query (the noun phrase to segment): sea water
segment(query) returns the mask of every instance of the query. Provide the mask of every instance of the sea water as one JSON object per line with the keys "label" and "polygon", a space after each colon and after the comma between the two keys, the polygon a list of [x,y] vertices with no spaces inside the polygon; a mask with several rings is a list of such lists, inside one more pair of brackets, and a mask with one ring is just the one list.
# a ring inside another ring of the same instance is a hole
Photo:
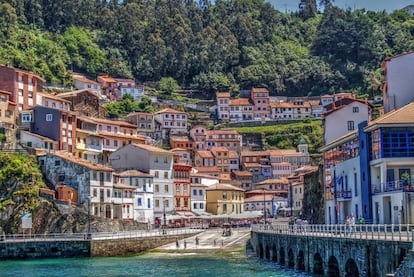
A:
{"label": "sea water", "polygon": [[124,257],[92,258],[75,258],[47,259],[16,261],[0,261],[0,276],[26,276],[30,277],[65,276],[75,277],[80,276],[96,277],[105,276],[111,277],[132,276],[159,276],[184,277],[188,276],[209,277],[223,276],[228,277],[259,276],[311,276],[308,274],[283,268],[273,262],[260,260],[253,255],[249,255],[245,253],[236,252],[223,255],[218,254],[212,255],[189,253],[182,254],[176,253],[150,253],[138,256]]}

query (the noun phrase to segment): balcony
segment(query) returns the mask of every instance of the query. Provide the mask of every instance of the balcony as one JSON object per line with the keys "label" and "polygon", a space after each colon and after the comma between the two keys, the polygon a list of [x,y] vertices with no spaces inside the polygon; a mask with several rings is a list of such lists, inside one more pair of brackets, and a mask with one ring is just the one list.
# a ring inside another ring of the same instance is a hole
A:
{"label": "balcony", "polygon": [[336,194],[337,200],[351,200],[352,198],[352,192],[351,190],[348,190],[344,191],[337,191]]}
{"label": "balcony", "polygon": [[414,192],[414,180],[412,179],[408,181],[402,180],[397,180],[384,183],[377,184],[373,184],[371,188],[372,195],[373,194],[389,193],[396,192]]}

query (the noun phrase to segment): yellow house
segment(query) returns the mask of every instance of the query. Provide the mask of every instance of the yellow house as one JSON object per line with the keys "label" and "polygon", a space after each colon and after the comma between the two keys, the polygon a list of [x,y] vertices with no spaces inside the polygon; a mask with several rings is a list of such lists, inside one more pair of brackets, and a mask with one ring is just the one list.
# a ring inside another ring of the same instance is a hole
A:
{"label": "yellow house", "polygon": [[217,183],[206,188],[206,206],[207,212],[217,215],[228,214],[238,214],[243,213],[244,201],[244,190],[229,184]]}

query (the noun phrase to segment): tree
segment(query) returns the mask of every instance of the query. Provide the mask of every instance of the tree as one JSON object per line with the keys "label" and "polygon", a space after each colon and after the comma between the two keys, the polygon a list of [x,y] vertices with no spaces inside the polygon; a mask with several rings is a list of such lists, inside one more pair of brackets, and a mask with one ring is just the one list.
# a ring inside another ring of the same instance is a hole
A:
{"label": "tree", "polygon": [[161,92],[166,95],[170,95],[177,90],[181,89],[180,88],[178,82],[171,77],[163,77],[158,83],[158,87]]}

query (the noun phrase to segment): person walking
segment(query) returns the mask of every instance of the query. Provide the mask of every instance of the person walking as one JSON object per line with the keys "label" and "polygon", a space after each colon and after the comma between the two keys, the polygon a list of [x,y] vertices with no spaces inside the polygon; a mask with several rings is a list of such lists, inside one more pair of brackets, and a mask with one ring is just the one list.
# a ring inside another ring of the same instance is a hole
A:
{"label": "person walking", "polygon": [[197,236],[195,239],[196,247],[199,245],[199,239]]}
{"label": "person walking", "polygon": [[176,248],[179,248],[179,242],[177,238],[176,241]]}
{"label": "person walking", "polygon": [[184,245],[184,249],[186,249],[187,244],[186,240],[184,240],[184,244],[182,245]]}

